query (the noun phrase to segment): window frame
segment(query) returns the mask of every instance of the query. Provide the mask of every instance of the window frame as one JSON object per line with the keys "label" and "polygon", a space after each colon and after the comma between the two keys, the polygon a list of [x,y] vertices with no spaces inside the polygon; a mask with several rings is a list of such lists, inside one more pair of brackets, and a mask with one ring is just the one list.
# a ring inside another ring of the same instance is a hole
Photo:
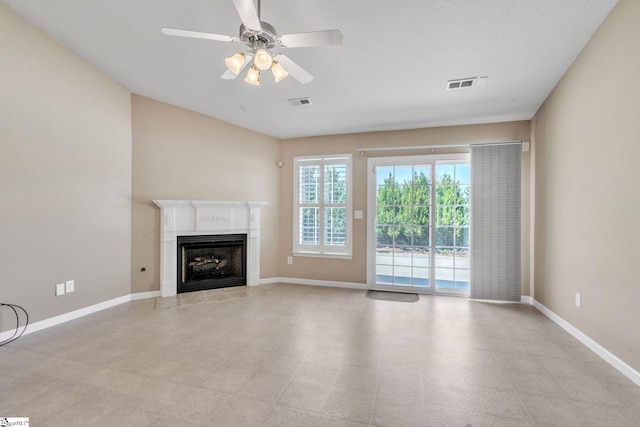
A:
{"label": "window frame", "polygon": [[[344,154],[318,155],[312,156],[296,156],[293,160],[293,248],[292,255],[299,256],[352,259],[352,195],[353,155],[348,153]],[[324,196],[325,188],[324,174],[326,165],[346,164],[346,203],[327,203]],[[324,227],[325,209],[332,207],[345,207],[345,245],[325,245],[325,232]],[[318,203],[309,204],[300,202],[300,167],[312,165],[320,166],[320,175],[318,197]],[[308,245],[300,243],[300,209],[306,206],[319,208],[319,245]]]}

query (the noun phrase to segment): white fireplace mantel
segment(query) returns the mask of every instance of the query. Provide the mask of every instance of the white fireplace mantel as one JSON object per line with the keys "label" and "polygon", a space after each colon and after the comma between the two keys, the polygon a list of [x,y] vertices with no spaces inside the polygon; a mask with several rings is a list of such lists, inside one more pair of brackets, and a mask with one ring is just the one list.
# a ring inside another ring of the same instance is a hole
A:
{"label": "white fireplace mantel", "polygon": [[268,204],[267,202],[259,201],[240,202],[230,201],[163,200],[153,200],[161,210],[161,297],[175,296],[177,292],[177,236],[220,234],[247,234],[247,286],[254,286],[259,284],[260,276],[260,209]]}

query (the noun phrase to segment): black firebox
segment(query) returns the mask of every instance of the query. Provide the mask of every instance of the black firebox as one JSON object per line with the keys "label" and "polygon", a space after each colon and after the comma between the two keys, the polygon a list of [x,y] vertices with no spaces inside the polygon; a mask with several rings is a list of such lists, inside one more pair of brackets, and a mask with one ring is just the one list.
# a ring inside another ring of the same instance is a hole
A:
{"label": "black firebox", "polygon": [[236,286],[246,286],[246,234],[231,234],[227,235],[211,235],[177,236],[177,293],[180,293]]}

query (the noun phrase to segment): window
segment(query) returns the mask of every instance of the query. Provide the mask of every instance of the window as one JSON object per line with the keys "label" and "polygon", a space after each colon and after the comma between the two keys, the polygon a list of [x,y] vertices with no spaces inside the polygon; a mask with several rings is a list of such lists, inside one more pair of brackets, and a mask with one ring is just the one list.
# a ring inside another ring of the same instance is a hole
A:
{"label": "window", "polygon": [[351,258],[351,248],[351,166],[352,158],[350,154],[340,155],[295,157],[294,165],[294,254],[299,255]]}

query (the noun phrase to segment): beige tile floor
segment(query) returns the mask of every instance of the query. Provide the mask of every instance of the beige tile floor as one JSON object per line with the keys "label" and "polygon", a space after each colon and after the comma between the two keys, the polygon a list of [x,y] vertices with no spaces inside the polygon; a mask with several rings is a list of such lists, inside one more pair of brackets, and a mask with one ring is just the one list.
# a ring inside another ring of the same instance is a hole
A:
{"label": "beige tile floor", "polygon": [[193,293],[170,299],[136,301],[29,335],[0,349],[0,416],[29,416],[32,426],[314,426],[640,426],[640,389],[529,305],[488,305],[459,298],[423,296],[415,303],[389,302],[366,299],[364,291],[280,284]]}

